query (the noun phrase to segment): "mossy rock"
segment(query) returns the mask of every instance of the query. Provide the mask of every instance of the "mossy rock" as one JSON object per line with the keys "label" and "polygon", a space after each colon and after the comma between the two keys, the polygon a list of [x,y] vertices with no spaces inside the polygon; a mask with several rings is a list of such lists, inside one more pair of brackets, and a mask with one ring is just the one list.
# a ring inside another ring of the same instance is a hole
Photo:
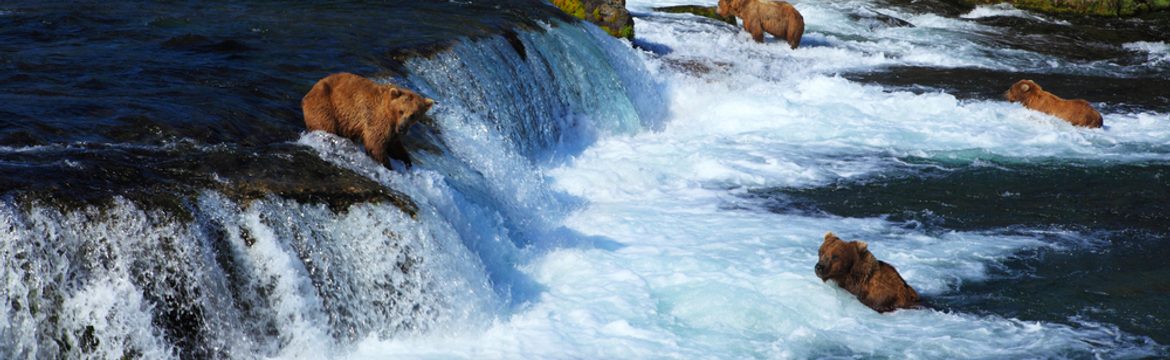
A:
{"label": "mossy rock", "polygon": [[620,38],[633,39],[634,34],[632,18],[625,7],[625,0],[551,0],[552,4],[571,16],[594,23],[611,35]]}
{"label": "mossy rock", "polygon": [[656,11],[671,13],[687,13],[712,19],[733,25],[737,25],[736,18],[733,16],[720,16],[717,12],[717,6],[684,5],[678,6],[658,7],[653,9]]}
{"label": "mossy rock", "polygon": [[552,0],[552,3],[566,13],[577,18],[581,19],[585,19],[585,9],[584,5],[581,0]]}

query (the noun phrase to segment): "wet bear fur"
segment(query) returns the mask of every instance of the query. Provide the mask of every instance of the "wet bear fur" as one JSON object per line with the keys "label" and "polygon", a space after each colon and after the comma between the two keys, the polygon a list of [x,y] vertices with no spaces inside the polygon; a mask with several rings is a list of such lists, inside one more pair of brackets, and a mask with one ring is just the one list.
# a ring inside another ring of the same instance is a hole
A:
{"label": "wet bear fur", "polygon": [[919,294],[910,286],[905,281],[893,266],[877,259],[868,249],[866,243],[861,241],[845,242],[830,232],[824,236],[824,240],[819,250],[819,259],[815,267],[816,275],[824,281],[834,280],[837,285],[854,295],[865,305],[881,313],[887,312],[902,308],[915,308],[921,304]]}
{"label": "wet bear fur", "polygon": [[1076,126],[1092,128],[1099,128],[1103,126],[1103,116],[1091,106],[1086,100],[1080,99],[1066,100],[1042,89],[1038,84],[1031,80],[1020,80],[1011,86],[1004,96],[1009,102],[1018,102],[1027,108],[1045,113],[1062,119]]}
{"label": "wet bear fur", "polygon": [[792,49],[796,49],[800,44],[804,30],[804,19],[798,10],[787,2],[770,0],[719,0],[717,13],[721,16],[736,16],[743,20],[744,29],[749,32],[755,42],[763,42],[765,31],[777,38],[787,41]]}
{"label": "wet bear fur", "polygon": [[371,157],[382,165],[387,164],[387,155],[402,162],[409,167],[411,162],[400,138],[435,102],[431,99],[426,98],[410,90],[390,84],[378,84],[364,77],[348,73],[335,73],[319,80],[302,99],[302,108],[306,126],[309,131],[320,130],[361,142]]}

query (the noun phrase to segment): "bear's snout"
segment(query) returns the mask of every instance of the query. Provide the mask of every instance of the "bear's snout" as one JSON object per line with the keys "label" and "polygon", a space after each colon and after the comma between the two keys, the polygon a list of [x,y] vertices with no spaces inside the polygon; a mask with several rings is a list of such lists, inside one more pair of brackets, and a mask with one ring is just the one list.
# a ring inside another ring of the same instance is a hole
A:
{"label": "bear's snout", "polygon": [[819,262],[815,265],[814,269],[817,276],[823,280],[825,279],[825,271],[826,269],[824,265]]}

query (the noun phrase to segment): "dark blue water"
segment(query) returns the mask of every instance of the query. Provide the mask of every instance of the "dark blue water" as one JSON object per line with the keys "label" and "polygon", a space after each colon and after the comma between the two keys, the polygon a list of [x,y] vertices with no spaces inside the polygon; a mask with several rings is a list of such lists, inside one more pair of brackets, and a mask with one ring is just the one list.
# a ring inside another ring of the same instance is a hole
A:
{"label": "dark blue water", "polygon": [[[429,252],[423,249],[434,241],[459,243],[456,235],[440,239],[416,230],[419,208],[414,199],[367,176],[328,162],[315,150],[295,143],[304,132],[299,100],[318,79],[338,70],[408,84],[405,60],[432,56],[457,44],[489,39],[519,44],[517,31],[536,36],[555,24],[573,24],[563,13],[537,0],[475,1],[212,2],[200,1],[124,2],[6,2],[0,6],[0,183],[5,239],[0,245],[4,283],[5,324],[0,327],[0,358],[67,358],[85,356],[117,358],[251,358],[290,355],[292,345],[348,343],[370,335],[420,331],[436,318],[451,315],[441,310],[444,285],[476,289],[475,279],[454,279],[433,269],[467,251]],[[346,217],[351,204],[369,203],[379,220],[372,223]],[[290,256],[291,268],[266,266],[266,256]],[[107,297],[119,281],[129,281],[136,290]],[[243,221],[248,208],[259,209],[257,223]],[[89,309],[109,310],[108,316],[87,317]],[[81,313],[71,312],[78,300],[102,303],[81,305]],[[266,243],[289,253],[256,250]],[[477,260],[459,259],[463,267],[474,267]],[[441,276],[442,285],[420,285]],[[436,144],[413,140],[430,151]],[[279,312],[297,307],[293,316]],[[320,296],[299,297],[320,290]]]}
{"label": "dark blue water", "polygon": [[[1164,161],[1128,162],[1001,158],[988,154],[964,154],[958,158],[978,158],[973,162],[915,158],[899,159],[906,167],[897,172],[810,189],[757,190],[773,211],[852,217],[879,217],[904,224],[905,228],[932,233],[974,231],[1007,236],[1024,233],[1068,246],[1023,252],[998,267],[989,280],[965,284],[958,291],[930,299],[937,308],[1081,325],[1087,320],[1116,324],[1125,331],[1146,335],[1163,344],[1170,343],[1170,313],[1165,305],[1170,294],[1170,167]],[[1071,27],[1037,17],[994,16],[973,20],[981,24],[1011,29],[1013,36],[991,35],[981,40],[1001,47],[1052,55],[1076,62],[1116,64],[1121,69],[1118,74],[1080,73],[1073,69],[1007,71],[971,68],[893,67],[878,71],[843,74],[848,79],[921,93],[941,91],[966,100],[1000,100],[1003,85],[1022,78],[1040,81],[1049,91],[1093,99],[1101,111],[1123,113],[1170,112],[1170,67],[1143,67],[1144,57],[1135,57],[1117,44],[1135,41],[1165,41],[1170,30],[1170,14],[1156,13],[1137,19],[1054,17],[1072,23]],[[968,6],[944,2],[889,1],[893,5],[956,17],[970,11]]]}
{"label": "dark blue water", "polygon": [[906,169],[892,174],[814,188],[753,191],[774,211],[850,217],[880,217],[903,225],[906,229],[938,234],[953,231],[973,231],[1002,236],[1033,235],[1066,245],[1058,249],[1039,249],[1019,253],[994,270],[989,280],[965,284],[958,291],[930,299],[932,306],[957,311],[995,314],[1026,319],[1075,323],[1087,320],[1117,324],[1124,330],[1150,336],[1161,343],[1169,342],[1170,314],[1164,304],[1170,293],[1170,247],[1165,246],[1170,240],[1170,166],[1160,162],[1111,164],[1107,163],[1055,161],[1009,162],[981,161],[977,164],[906,158]]}
{"label": "dark blue water", "polygon": [[[204,171],[180,171],[204,160],[187,158],[202,150],[222,154],[285,154],[321,167],[298,149],[273,145],[297,139],[304,128],[299,101],[316,80],[332,72],[345,71],[371,76],[402,75],[401,61],[412,55],[442,50],[461,40],[498,35],[514,29],[537,29],[536,23],[564,15],[535,1],[503,0],[490,2],[448,1],[331,2],[327,3],[267,1],[249,2],[162,1],[158,2],[5,2],[0,20],[0,118],[0,146],[11,150],[0,153],[0,187],[5,193],[34,191],[65,198],[104,198],[114,194],[166,193],[203,179]],[[242,171],[237,163],[278,168],[290,166],[271,155],[273,163],[236,160],[217,162],[227,174]],[[158,191],[146,190],[142,180],[175,186]]]}

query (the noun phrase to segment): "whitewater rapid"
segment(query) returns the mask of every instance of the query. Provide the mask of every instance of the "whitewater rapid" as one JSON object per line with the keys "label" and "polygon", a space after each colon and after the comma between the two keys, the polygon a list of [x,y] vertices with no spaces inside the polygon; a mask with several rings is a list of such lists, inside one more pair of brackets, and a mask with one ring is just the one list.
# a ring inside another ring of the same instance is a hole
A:
{"label": "whitewater rapid", "polygon": [[[1073,325],[926,309],[877,314],[840,289],[816,279],[812,270],[822,234],[832,230],[847,239],[865,239],[877,257],[896,265],[908,282],[929,298],[986,277],[989,269],[1024,249],[1093,247],[1095,241],[1074,235],[1052,237],[1026,231],[1019,234],[949,231],[935,234],[880,218],[847,218],[825,215],[772,213],[742,195],[753,189],[813,187],[914,167],[905,158],[919,158],[978,167],[987,160],[1069,159],[1096,162],[1170,161],[1170,130],[1166,113],[1106,113],[1106,130],[1080,130],[1051,117],[997,99],[962,100],[941,91],[914,93],[848,81],[837,73],[898,65],[958,68],[1121,74],[1131,70],[1104,63],[1079,63],[1017,50],[999,50],[969,34],[995,30],[959,19],[881,9],[881,13],[910,21],[915,27],[872,28],[848,19],[852,9],[878,7],[865,1],[824,3],[795,2],[808,24],[802,48],[793,51],[773,43],[757,44],[733,27],[691,16],[655,13],[650,8],[679,2],[646,0],[629,2],[637,17],[637,59],[660,84],[669,113],[661,130],[588,132],[586,147],[564,159],[532,166],[469,141],[466,156],[496,156],[511,160],[482,159],[492,174],[522,181],[499,186],[501,192],[541,195],[559,208],[516,210],[517,216],[534,216],[544,232],[529,229],[534,245],[510,250],[509,259],[487,267],[512,267],[537,290],[511,299],[516,307],[502,307],[489,321],[461,323],[438,331],[389,339],[368,338],[346,357],[357,359],[400,358],[796,358],[868,356],[904,358],[991,358],[1032,356],[1125,357],[1165,354],[1166,348],[1107,324],[1071,321]],[[964,17],[975,18],[998,12],[1013,16],[1039,16],[1013,9],[981,7]],[[1152,53],[1149,66],[1158,66],[1165,44],[1143,43],[1129,46]],[[488,134],[465,128],[467,140]],[[594,32],[599,41],[615,43]]]}
{"label": "whitewater rapid", "polygon": [[[231,192],[251,178],[199,166],[212,186],[187,178],[177,180],[187,192],[141,198],[109,188],[109,201],[56,203],[74,191],[0,197],[0,322],[0,358],[348,358],[705,359],[868,357],[908,358],[1166,357],[1170,348],[1091,313],[1117,310],[1118,301],[1095,309],[1052,310],[1047,320],[961,304],[972,297],[1020,296],[971,294],[971,287],[1038,276],[1025,270],[1039,253],[1094,255],[1117,247],[1098,227],[1045,226],[1045,220],[1000,219],[954,229],[933,223],[929,214],[902,219],[880,203],[875,215],[833,215],[816,201],[785,203],[788,192],[881,187],[888,179],[908,179],[909,188],[943,176],[943,202],[966,200],[962,181],[946,182],[948,174],[1013,177],[977,196],[1019,197],[1007,187],[1076,167],[1087,182],[1129,175],[1121,191],[1157,182],[1170,155],[1170,117],[1157,101],[1119,105],[1096,100],[1106,119],[1105,129],[1081,129],[997,98],[1011,82],[958,96],[945,89],[853,81],[851,76],[904,69],[1011,77],[1016,73],[1059,75],[1075,89],[1081,81],[1121,81],[1162,79],[1170,50],[1164,41],[1137,41],[1111,45],[1120,63],[1072,59],[1030,50],[1036,46],[1003,46],[1004,29],[990,25],[1007,17],[1058,28],[1068,23],[1005,6],[983,6],[948,16],[880,6],[874,1],[794,2],[808,23],[801,49],[770,41],[759,45],[737,27],[690,15],[657,13],[652,8],[690,0],[632,0],[638,33],[633,43],[611,38],[595,27],[541,17],[498,36],[462,38],[443,49],[394,64],[400,77],[375,78],[413,88],[439,102],[405,137],[416,167],[396,172],[373,162],[354,142],[320,132],[306,133],[269,151],[184,137],[156,144],[82,142],[0,147],[0,151],[39,178],[53,169],[97,169],[107,163],[71,160],[113,156],[110,166],[190,152],[198,159],[235,159],[269,169],[307,160],[306,174],[333,173],[364,180],[381,195],[352,204],[343,188],[320,199],[272,190],[250,195]],[[817,248],[826,231],[867,242],[876,256],[895,265],[928,302],[927,308],[877,314],[840,289],[813,276]],[[130,172],[114,171],[99,181],[147,170],[183,177],[182,163],[155,170],[149,161]],[[1037,196],[1083,196],[1076,183]],[[410,6],[454,8],[470,3],[419,3]],[[995,217],[970,208],[956,213]],[[1160,217],[1133,219],[1141,227]]]}

